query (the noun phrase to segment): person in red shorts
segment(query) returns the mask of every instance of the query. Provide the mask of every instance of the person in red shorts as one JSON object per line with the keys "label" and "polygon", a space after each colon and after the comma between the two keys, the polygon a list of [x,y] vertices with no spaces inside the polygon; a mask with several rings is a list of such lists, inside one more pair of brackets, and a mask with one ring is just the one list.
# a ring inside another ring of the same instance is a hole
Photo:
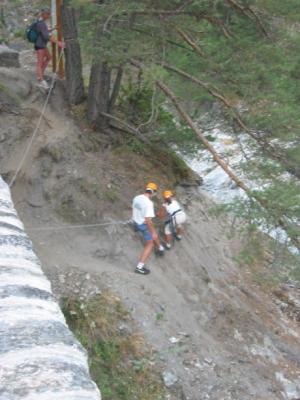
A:
{"label": "person in red shorts", "polygon": [[50,17],[50,9],[46,8],[43,8],[40,13],[40,17],[35,28],[38,34],[38,36],[34,47],[36,52],[37,60],[36,73],[39,84],[42,88],[48,89],[49,87],[47,83],[44,78],[44,74],[47,67],[52,57],[47,47],[49,41],[56,43],[59,47],[64,48],[64,44],[51,37],[51,32],[57,28],[49,29],[46,22]]}

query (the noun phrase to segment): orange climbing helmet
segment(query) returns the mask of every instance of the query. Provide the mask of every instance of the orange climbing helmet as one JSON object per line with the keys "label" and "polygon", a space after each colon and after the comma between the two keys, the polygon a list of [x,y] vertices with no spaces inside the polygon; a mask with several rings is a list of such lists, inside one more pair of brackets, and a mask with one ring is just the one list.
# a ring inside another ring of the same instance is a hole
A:
{"label": "orange climbing helmet", "polygon": [[157,184],[156,184],[152,182],[151,182],[147,184],[146,187],[146,191],[148,190],[152,190],[153,192],[158,190],[158,188]]}
{"label": "orange climbing helmet", "polygon": [[168,190],[166,191],[164,191],[163,194],[163,198],[166,199],[167,199],[173,196],[173,195],[172,191]]}

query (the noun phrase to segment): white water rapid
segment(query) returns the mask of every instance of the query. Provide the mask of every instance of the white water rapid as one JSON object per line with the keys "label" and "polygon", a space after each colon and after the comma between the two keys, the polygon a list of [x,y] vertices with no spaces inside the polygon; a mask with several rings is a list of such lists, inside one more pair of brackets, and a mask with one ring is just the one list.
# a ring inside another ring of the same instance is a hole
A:
{"label": "white water rapid", "polygon": [[[260,190],[267,187],[271,184],[267,179],[263,180],[262,179],[253,181],[248,179],[241,167],[241,163],[245,163],[251,159],[253,160],[255,156],[254,152],[255,146],[254,140],[244,133],[237,136],[226,132],[222,127],[222,123],[215,125],[210,131],[205,133],[210,135],[213,139],[212,145],[221,157],[241,180],[245,182],[250,189]],[[223,204],[232,202],[236,198],[246,198],[247,196],[243,190],[236,186],[223,169],[214,161],[210,152],[206,148],[198,151],[196,157],[190,157],[184,156],[183,158],[192,169],[203,178],[203,184],[200,189],[211,196],[216,203]],[[269,227],[258,221],[259,227],[262,231],[281,243],[288,243],[290,251],[295,254],[299,254],[299,250],[290,244],[286,234],[282,229]],[[282,176],[283,180],[289,180],[291,176],[287,173]]]}

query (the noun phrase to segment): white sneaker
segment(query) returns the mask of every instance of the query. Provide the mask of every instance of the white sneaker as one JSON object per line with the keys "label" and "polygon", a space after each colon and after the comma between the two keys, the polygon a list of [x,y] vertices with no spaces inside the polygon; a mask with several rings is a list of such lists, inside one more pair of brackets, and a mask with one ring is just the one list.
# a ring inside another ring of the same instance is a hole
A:
{"label": "white sneaker", "polygon": [[168,250],[171,249],[171,244],[169,243],[165,243],[166,250],[167,248]]}
{"label": "white sneaker", "polygon": [[41,80],[40,82],[39,80],[38,86],[39,86],[45,89],[49,89],[49,85],[48,84],[45,80]]}

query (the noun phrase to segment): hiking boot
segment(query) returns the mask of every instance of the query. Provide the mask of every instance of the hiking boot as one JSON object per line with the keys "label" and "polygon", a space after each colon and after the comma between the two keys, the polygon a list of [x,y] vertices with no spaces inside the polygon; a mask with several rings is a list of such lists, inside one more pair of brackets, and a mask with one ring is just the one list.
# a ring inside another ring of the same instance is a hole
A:
{"label": "hiking boot", "polygon": [[163,256],[165,252],[165,248],[161,245],[160,247],[155,249],[157,255],[162,256]]}
{"label": "hiking boot", "polygon": [[145,275],[149,274],[150,272],[150,270],[144,266],[141,268],[136,267],[135,272],[138,273]]}
{"label": "hiking boot", "polygon": [[45,80],[42,80],[38,82],[38,86],[42,87],[42,88],[47,90],[49,89],[49,85],[48,84]]}

